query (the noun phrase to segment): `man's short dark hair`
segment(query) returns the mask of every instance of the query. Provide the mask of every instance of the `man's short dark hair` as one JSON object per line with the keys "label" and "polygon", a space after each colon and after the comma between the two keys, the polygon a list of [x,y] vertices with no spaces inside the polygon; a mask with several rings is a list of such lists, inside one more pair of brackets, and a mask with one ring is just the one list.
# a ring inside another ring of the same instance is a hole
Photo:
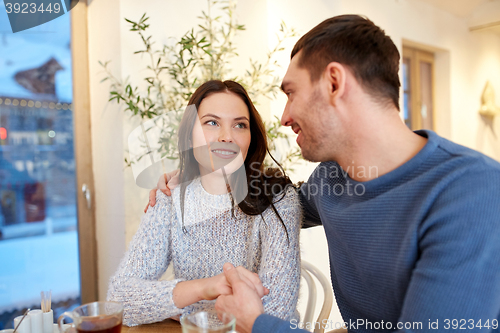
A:
{"label": "man's short dark hair", "polygon": [[386,35],[384,31],[368,19],[357,15],[343,15],[327,19],[315,27],[298,40],[291,54],[291,59],[301,50],[299,66],[305,68],[309,71],[312,83],[317,81],[329,63],[336,62],[348,66],[357,80],[363,87],[367,93],[371,94],[377,101],[393,103],[399,111],[399,93],[400,83],[398,74],[400,55],[392,40]]}

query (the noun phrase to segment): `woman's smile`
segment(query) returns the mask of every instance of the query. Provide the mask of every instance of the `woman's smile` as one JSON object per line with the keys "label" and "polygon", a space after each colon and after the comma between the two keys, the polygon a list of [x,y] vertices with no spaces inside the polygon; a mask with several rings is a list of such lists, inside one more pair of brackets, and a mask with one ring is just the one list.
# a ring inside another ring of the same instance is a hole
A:
{"label": "woman's smile", "polygon": [[236,151],[221,149],[212,149],[211,151],[215,156],[226,159],[230,159],[234,158],[237,154],[237,152]]}

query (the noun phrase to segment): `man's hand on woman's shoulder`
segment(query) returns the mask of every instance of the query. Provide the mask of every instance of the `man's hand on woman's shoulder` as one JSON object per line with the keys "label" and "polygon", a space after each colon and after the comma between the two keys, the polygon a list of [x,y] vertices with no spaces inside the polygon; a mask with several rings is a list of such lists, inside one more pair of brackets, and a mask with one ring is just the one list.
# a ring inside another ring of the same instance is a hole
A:
{"label": "man's hand on woman's shoulder", "polygon": [[144,210],[144,213],[146,213],[149,207],[153,207],[156,203],[156,193],[158,189],[167,196],[171,196],[171,191],[178,185],[179,177],[179,170],[175,170],[171,172],[161,175],[158,181],[156,188],[151,190],[149,194],[149,201],[147,205]]}

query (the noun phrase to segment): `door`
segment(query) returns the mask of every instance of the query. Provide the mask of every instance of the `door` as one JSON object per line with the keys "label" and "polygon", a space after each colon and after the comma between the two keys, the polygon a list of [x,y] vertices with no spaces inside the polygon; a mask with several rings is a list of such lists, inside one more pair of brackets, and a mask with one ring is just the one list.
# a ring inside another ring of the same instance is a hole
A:
{"label": "door", "polygon": [[434,130],[434,119],[435,115],[433,97],[433,83],[434,61],[434,55],[430,52],[408,47],[403,47],[403,62],[402,66],[403,76],[403,113],[405,122],[408,127],[413,130],[424,129]]}

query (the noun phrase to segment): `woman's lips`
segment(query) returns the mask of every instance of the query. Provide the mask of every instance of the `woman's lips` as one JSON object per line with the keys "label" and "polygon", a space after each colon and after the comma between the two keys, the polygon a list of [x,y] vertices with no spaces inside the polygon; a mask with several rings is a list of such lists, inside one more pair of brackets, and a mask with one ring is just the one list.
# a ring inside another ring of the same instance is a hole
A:
{"label": "woman's lips", "polygon": [[231,150],[221,149],[214,149],[210,151],[213,153],[212,154],[220,158],[225,159],[233,159],[237,154],[237,152]]}

